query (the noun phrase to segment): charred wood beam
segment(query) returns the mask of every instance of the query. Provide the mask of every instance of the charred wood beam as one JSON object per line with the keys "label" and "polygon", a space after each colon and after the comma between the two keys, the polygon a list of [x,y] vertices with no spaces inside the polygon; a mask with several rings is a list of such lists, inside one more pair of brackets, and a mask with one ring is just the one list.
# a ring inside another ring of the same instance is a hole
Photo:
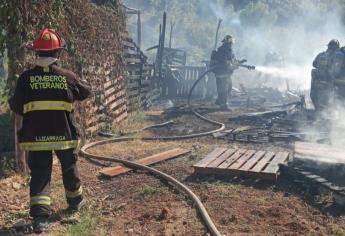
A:
{"label": "charred wood beam", "polygon": [[218,22],[216,32],[215,39],[214,50],[216,50],[218,41],[218,35],[220,27],[222,20],[223,19],[219,19]]}
{"label": "charred wood beam", "polygon": [[166,12],[164,12],[163,15],[163,22],[161,27],[159,40],[158,59],[158,76],[161,81],[162,87],[162,95],[165,96],[166,96],[167,88],[167,84],[166,79],[163,78],[163,59],[165,40],[166,22]]}
{"label": "charred wood beam", "polygon": [[140,49],[141,47],[141,15],[140,11],[138,11],[137,16],[137,42]]}
{"label": "charred wood beam", "polygon": [[173,22],[171,22],[170,27],[169,43],[169,47],[171,50],[172,44],[172,36],[175,23]]}

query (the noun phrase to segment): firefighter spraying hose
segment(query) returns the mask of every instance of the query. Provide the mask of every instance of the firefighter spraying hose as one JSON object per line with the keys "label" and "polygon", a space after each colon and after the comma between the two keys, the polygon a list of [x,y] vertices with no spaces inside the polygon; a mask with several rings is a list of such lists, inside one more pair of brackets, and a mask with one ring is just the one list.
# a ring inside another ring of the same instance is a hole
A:
{"label": "firefighter spraying hose", "polygon": [[215,103],[223,110],[231,110],[228,106],[228,97],[231,97],[232,81],[231,77],[234,71],[240,67],[245,68],[249,70],[254,70],[256,66],[247,65],[243,64],[248,61],[245,59],[241,60],[237,60],[233,52],[233,46],[236,40],[230,35],[226,35],[222,42],[223,43],[217,50],[213,50],[211,54],[210,67],[213,68],[212,71],[215,75],[216,79],[217,91],[218,95],[217,99]]}

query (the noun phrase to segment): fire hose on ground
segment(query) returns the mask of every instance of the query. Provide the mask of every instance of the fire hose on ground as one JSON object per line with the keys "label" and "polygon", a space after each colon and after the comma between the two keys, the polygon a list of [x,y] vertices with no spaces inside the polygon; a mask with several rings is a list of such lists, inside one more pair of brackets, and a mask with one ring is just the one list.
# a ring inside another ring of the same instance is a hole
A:
{"label": "fire hose on ground", "polygon": [[[117,138],[109,139],[90,143],[83,146],[80,151],[83,156],[92,159],[100,160],[118,163],[122,164],[130,168],[145,170],[167,181],[171,184],[176,188],[187,195],[194,203],[211,235],[215,236],[219,236],[221,235],[209,215],[206,209],[200,200],[188,187],[177,180],[171,176],[164,173],[154,168],[143,165],[130,161],[107,156],[95,155],[86,151],[90,148],[97,146],[115,142],[128,141],[135,139],[131,137],[119,137]],[[219,126],[219,128],[213,130],[197,133],[186,135],[181,135],[158,137],[145,137],[141,140],[175,140],[192,138],[206,136],[221,131],[225,129],[225,124],[211,119],[204,116],[194,110],[190,104],[190,99],[192,95],[194,89],[199,82],[211,71],[211,69],[204,72],[195,82],[190,90],[187,104],[193,114],[200,119],[205,121],[211,124]]]}
{"label": "fire hose on ground", "polygon": [[[219,128],[211,130],[198,133],[194,133],[186,135],[161,136],[149,137],[144,137],[140,139],[145,140],[173,140],[186,139],[200,137],[210,135],[214,133],[219,132],[225,129],[225,124],[211,119],[204,116],[199,113],[195,110],[193,108],[190,103],[190,100],[194,90],[197,84],[210,72],[215,68],[210,68],[212,69],[207,70],[202,74],[199,77],[194,83],[189,92],[187,103],[187,105],[190,110],[193,114],[194,115],[200,119],[205,121],[206,122],[214,125],[219,126]],[[172,122],[174,121],[169,121],[164,123],[156,125],[146,127],[140,130],[137,130],[126,133],[126,135],[128,134],[132,134],[145,130],[152,128],[165,126],[165,125],[174,123]],[[100,134],[103,136],[112,137],[116,136],[115,134],[103,133]]]}
{"label": "fire hose on ground", "polygon": [[134,140],[131,138],[125,137],[116,138],[107,140],[100,141],[88,144],[82,147],[81,151],[82,155],[88,158],[100,160],[113,162],[120,163],[130,168],[137,169],[145,170],[152,174],[157,176],[167,181],[171,184],[177,189],[183,192],[188,195],[188,197],[192,200],[199,212],[207,228],[213,236],[220,236],[221,234],[217,229],[204,206],[200,200],[188,187],[177,180],[171,176],[164,173],[154,168],[143,165],[130,161],[120,159],[116,158],[97,155],[91,154],[87,152],[87,149],[100,145],[103,145],[109,143],[116,142]]}

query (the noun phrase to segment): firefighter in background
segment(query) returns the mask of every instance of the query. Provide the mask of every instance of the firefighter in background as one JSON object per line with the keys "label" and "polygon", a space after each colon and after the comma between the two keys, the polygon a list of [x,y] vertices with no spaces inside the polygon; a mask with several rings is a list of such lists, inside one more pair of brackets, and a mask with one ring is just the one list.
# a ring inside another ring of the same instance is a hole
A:
{"label": "firefighter in background", "polygon": [[211,60],[210,67],[214,68],[213,71],[215,75],[216,79],[217,92],[218,96],[216,101],[216,105],[219,105],[221,109],[225,110],[229,110],[228,103],[228,97],[231,97],[232,84],[231,75],[233,74],[234,70],[238,68],[240,63],[243,63],[247,60],[238,61],[235,57],[232,47],[234,43],[234,38],[230,35],[226,35],[222,42],[223,43],[217,50],[212,52],[211,56]]}
{"label": "firefighter in background", "polygon": [[78,145],[78,135],[77,126],[73,114],[73,103],[76,99],[80,101],[88,98],[91,94],[90,87],[80,80],[77,77],[73,72],[61,68],[58,64],[59,57],[65,47],[65,43],[58,33],[51,29],[45,29],[40,32],[33,45],[33,49],[36,53],[37,57],[34,62],[35,66],[31,69],[24,71],[18,80],[14,95],[9,101],[10,108],[17,114],[23,116],[23,123],[22,127],[18,132],[18,137],[19,143],[22,149],[28,151],[28,163],[30,170],[31,177],[30,184],[30,214],[33,218],[33,226],[34,232],[39,233],[45,231],[48,226],[48,218],[51,213],[50,183],[52,168],[52,151],[54,151],[60,161],[61,165],[63,181],[68,206],[67,211],[78,211],[85,203],[83,196],[83,192],[76,162],[77,162],[77,156],[76,149]]}
{"label": "firefighter in background", "polygon": [[339,40],[333,39],[328,43],[328,47],[326,51],[319,53],[313,62],[312,76],[310,96],[313,103],[316,111],[321,111],[327,107],[329,103],[332,98],[333,90],[333,83],[334,77],[339,72],[335,72],[334,66],[336,61],[336,55],[339,50]]}
{"label": "firefighter in background", "polygon": [[334,95],[336,100],[344,105],[345,105],[345,47],[342,47],[336,52],[334,61],[331,68],[331,73],[334,89]]}

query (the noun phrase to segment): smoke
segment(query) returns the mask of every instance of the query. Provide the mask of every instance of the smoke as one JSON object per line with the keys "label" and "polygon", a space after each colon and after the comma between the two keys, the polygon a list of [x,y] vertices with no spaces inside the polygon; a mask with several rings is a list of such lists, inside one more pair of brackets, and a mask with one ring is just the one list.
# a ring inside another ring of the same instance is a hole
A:
{"label": "smoke", "polygon": [[[318,143],[319,142],[328,144],[340,150],[344,148],[345,142],[345,119],[344,121],[345,113],[345,106],[344,99],[340,100],[333,97],[335,95],[331,93],[329,95],[330,101],[328,105],[321,111],[315,111],[312,121],[305,117],[300,120],[301,121],[300,127],[298,127],[299,132],[303,133],[308,134],[303,140],[310,142]],[[306,124],[303,120],[306,121],[306,118],[308,121]],[[321,99],[326,99],[323,95]],[[324,156],[325,159],[330,157]]]}
{"label": "smoke", "polygon": [[329,136],[330,144],[338,147],[343,148],[345,144],[345,119],[344,121],[345,113],[345,105],[343,101],[340,101],[336,99],[329,105],[328,109],[323,112],[323,116],[329,123]]}

